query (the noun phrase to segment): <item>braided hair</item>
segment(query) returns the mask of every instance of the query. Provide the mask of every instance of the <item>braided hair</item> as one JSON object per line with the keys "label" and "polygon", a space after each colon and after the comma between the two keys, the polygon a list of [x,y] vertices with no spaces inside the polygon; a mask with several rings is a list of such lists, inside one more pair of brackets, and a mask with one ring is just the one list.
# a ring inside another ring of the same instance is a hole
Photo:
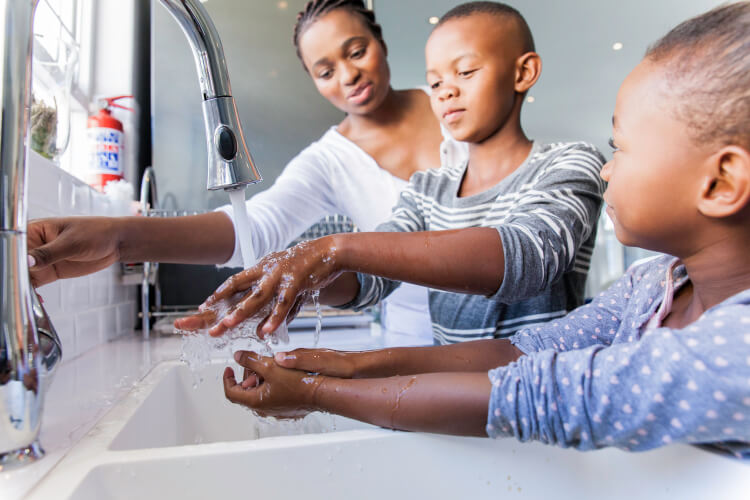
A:
{"label": "braided hair", "polygon": [[346,9],[359,16],[363,21],[365,25],[383,47],[385,50],[386,46],[382,34],[381,26],[376,22],[374,12],[366,8],[365,3],[361,0],[309,0],[302,11],[298,13],[296,22],[294,27],[293,40],[297,55],[306,71],[307,71],[299,46],[299,41],[302,35],[315,21],[334,10],[341,9]]}

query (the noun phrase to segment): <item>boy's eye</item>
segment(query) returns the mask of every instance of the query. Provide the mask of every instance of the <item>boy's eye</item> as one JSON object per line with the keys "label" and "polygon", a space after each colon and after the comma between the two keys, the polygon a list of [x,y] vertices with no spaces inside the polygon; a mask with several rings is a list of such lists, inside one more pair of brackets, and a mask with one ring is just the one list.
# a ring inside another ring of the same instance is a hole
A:
{"label": "boy's eye", "polygon": [[613,138],[609,138],[608,143],[611,148],[612,148],[613,152],[615,152],[619,151],[619,149],[615,143]]}
{"label": "boy's eye", "polygon": [[472,70],[461,71],[457,74],[460,74],[458,75],[465,78],[468,77],[472,77],[470,76],[478,70],[474,69],[470,69]]}
{"label": "boy's eye", "polygon": [[331,77],[333,72],[329,68],[318,73],[318,78],[325,79],[327,79]]}
{"label": "boy's eye", "polygon": [[434,90],[435,89],[439,88],[439,86],[441,82],[438,81],[430,84],[429,83],[430,88]]}

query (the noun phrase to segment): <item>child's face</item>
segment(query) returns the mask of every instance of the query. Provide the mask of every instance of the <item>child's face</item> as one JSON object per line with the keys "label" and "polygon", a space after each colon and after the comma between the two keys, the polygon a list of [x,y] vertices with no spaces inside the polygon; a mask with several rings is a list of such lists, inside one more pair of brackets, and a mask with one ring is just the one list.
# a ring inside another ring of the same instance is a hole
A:
{"label": "child's face", "polygon": [[513,23],[490,15],[471,15],[464,18],[452,19],[436,29],[429,38],[426,47],[427,80],[432,89],[431,104],[434,113],[455,139],[472,143],[480,143],[500,130],[511,116],[517,95],[515,90],[516,72],[516,60],[523,52],[519,37],[514,36],[515,30],[507,28]]}
{"label": "child's face", "polygon": [[304,32],[299,41],[300,50],[304,63],[320,94],[336,107],[346,113],[365,114],[372,112],[382,103],[390,88],[390,73],[384,48],[359,16],[345,9],[336,9],[313,22]]}
{"label": "child's face", "polygon": [[613,221],[618,239],[625,245],[642,247],[681,256],[695,246],[688,235],[694,234],[698,213],[696,205],[701,188],[700,167],[707,157],[707,151],[694,144],[685,125],[674,117],[672,99],[662,71],[648,60],[644,60],[627,76],[618,93],[613,121],[613,159],[602,169],[601,176],[609,184],[604,196],[608,214]]}

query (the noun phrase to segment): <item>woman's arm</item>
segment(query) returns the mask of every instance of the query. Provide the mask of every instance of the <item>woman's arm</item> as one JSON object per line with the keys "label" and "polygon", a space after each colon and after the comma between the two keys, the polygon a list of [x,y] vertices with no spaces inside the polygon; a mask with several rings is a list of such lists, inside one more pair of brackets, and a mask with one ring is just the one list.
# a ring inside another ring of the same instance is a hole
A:
{"label": "woman's arm", "polygon": [[231,254],[234,243],[234,232],[231,220],[222,213],[211,213],[201,215],[171,218],[127,217],[70,217],[34,220],[30,223],[28,229],[28,252],[33,264],[30,268],[32,284],[38,286],[63,278],[69,278],[89,274],[107,267],[116,261],[133,262],[152,261],[203,264],[214,264],[226,261]]}

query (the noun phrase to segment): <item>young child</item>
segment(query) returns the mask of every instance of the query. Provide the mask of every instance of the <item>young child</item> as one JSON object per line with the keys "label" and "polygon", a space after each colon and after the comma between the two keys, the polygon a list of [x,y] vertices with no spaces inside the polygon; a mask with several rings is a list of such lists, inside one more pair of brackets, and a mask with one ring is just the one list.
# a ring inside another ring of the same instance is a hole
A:
{"label": "young child", "polygon": [[[301,350],[264,359],[251,352],[238,352],[235,359],[249,371],[247,379],[238,385],[230,368],[224,375],[226,397],[265,414],[282,415],[321,409],[393,428],[472,435],[509,436],[589,450],[612,445],[628,450],[645,450],[676,442],[712,445],[741,458],[750,459],[750,165],[750,50],[750,1],[721,6],[681,24],[653,46],[619,89],[613,121],[613,158],[601,172],[609,186],[604,196],[620,241],[670,254],[631,268],[624,277],[590,303],[557,320],[525,328],[510,339],[486,340],[447,346],[354,353]],[[437,36],[459,28],[460,18],[443,22],[428,43],[428,56]],[[389,377],[350,379],[337,377]]]}
{"label": "young child", "polygon": [[[604,184],[598,175],[604,160],[594,147],[586,143],[542,144],[530,141],[521,129],[520,116],[524,96],[540,76],[541,63],[525,20],[515,9],[493,2],[475,2],[452,9],[434,31],[426,48],[432,109],[454,138],[469,143],[469,161],[462,164],[415,174],[404,192],[389,221],[377,227],[378,232],[337,235],[302,244],[284,253],[272,255],[255,267],[234,277],[206,302],[208,306],[252,287],[253,291],[233,312],[210,330],[216,336],[256,313],[267,303],[276,299],[275,307],[262,332],[272,333],[311,290],[322,289],[321,298],[324,303],[359,309],[376,303],[404,281],[430,286],[430,310],[435,341],[442,344],[507,336],[524,325],[562,316],[581,304]],[[177,322],[178,328],[191,329],[216,322],[210,309],[205,314]]]}

